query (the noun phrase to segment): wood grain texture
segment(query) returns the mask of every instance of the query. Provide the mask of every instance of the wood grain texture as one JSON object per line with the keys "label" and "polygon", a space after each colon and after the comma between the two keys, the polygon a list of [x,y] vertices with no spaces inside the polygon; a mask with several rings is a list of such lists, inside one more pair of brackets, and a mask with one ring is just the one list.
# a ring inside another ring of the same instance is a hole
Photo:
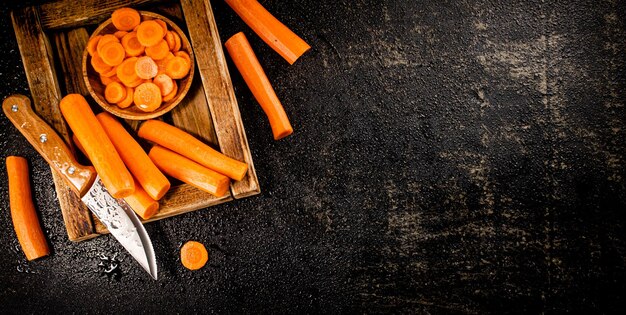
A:
{"label": "wood grain texture", "polygon": [[230,157],[248,163],[249,167],[247,175],[243,180],[231,183],[231,192],[236,199],[260,193],[260,189],[243,125],[231,81],[217,28],[209,0],[200,1],[182,0],[181,3],[194,50],[196,54],[196,60],[212,116],[221,152]]}
{"label": "wood grain texture", "polygon": [[56,32],[51,36],[53,37],[57,54],[63,73],[63,77],[65,84],[65,94],[76,93],[86,96],[89,94],[88,90],[82,78],[82,70],[79,63],[82,59],[82,55],[87,43],[89,36],[85,28],[78,28],[72,30]]}
{"label": "wood grain texture", "polygon": [[[53,127],[65,142],[69,143],[69,136],[68,129],[63,120],[58,106],[61,96],[53,62],[51,46],[43,30],[37,9],[33,7],[27,7],[12,12],[11,16],[16,37],[33,100],[35,110],[40,117]],[[56,172],[52,172],[53,178],[63,217],[67,229],[69,240],[78,241],[96,236],[91,221],[90,213],[82,206],[82,202]]]}

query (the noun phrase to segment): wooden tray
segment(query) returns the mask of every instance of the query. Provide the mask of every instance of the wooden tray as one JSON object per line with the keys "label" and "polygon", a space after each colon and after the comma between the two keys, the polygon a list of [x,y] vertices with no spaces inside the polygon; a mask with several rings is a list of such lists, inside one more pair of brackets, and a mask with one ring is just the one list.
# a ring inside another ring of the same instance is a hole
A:
{"label": "wooden tray", "polygon": [[[245,133],[209,0],[143,1],[62,0],[52,3],[16,10],[11,13],[13,25],[30,88],[35,110],[45,120],[72,146],[70,139],[71,134],[60,113],[58,105],[62,96],[71,93],[80,93],[90,101],[94,111],[100,111],[88,92],[82,78],[81,65],[82,54],[91,32],[117,8],[128,6],[161,14],[171,19],[189,35],[196,58],[197,69],[193,84],[185,100],[169,113],[160,118],[185,130],[211,144],[225,154],[250,165],[247,176],[241,181],[231,183],[230,193],[219,199],[186,184],[174,185],[160,203],[160,212],[149,221],[157,220],[207,207],[232,200],[258,194],[260,190]],[[73,241],[81,241],[106,233],[106,229],[91,213],[61,179],[53,171],[53,177],[69,239]],[[136,128],[139,122],[127,121],[132,128]]]}

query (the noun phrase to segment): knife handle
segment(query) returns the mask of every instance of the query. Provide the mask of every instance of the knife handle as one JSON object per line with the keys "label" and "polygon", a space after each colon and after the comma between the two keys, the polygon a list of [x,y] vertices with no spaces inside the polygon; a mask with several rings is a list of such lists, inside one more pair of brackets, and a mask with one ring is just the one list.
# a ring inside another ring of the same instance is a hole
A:
{"label": "knife handle", "polygon": [[6,98],[3,102],[2,107],[5,114],[8,118],[30,143],[50,165],[54,169],[63,177],[73,190],[75,190],[81,198],[91,186],[96,177],[95,169],[90,166],[84,166],[78,163],[67,145],[53,129],[32,110],[30,99],[24,95],[16,94]]}

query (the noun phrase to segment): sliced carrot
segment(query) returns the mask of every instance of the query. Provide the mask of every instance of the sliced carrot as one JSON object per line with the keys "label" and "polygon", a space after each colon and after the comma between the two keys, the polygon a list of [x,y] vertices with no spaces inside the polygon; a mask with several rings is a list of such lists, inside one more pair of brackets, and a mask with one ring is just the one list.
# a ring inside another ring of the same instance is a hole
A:
{"label": "sliced carrot", "polygon": [[160,60],[166,58],[166,56],[170,53],[168,45],[166,41],[165,40],[161,40],[160,42],[155,45],[146,48],[145,51],[146,55],[150,57],[154,60]]}
{"label": "sliced carrot", "polygon": [[136,32],[131,32],[127,34],[121,39],[121,43],[125,50],[127,56],[138,56],[144,53],[145,50],[145,46],[144,46],[138,41]]}
{"label": "sliced carrot", "polygon": [[94,166],[105,187],[114,198],[122,198],[131,194],[134,190],[134,183],[133,179],[110,140],[92,111],[89,105],[83,96],[79,94],[69,94],[62,99],[60,103],[61,112],[73,132],[76,134],[77,138],[84,147],[87,154]]}
{"label": "sliced carrot", "polygon": [[105,94],[105,99],[110,103],[116,103],[120,102],[126,98],[126,88],[122,84],[117,82],[114,82],[106,86],[104,96]]}
{"label": "sliced carrot", "polygon": [[101,74],[101,76],[110,77],[115,76],[117,71],[117,66],[113,66],[115,67],[112,67],[110,71],[106,72]]}
{"label": "sliced carrot", "polygon": [[138,11],[131,8],[126,7],[122,8],[116,10],[112,13],[111,20],[113,24],[118,30],[123,31],[131,31],[135,27],[140,24],[141,19],[140,15]]}
{"label": "sliced carrot", "polygon": [[175,41],[173,33],[173,31],[168,31],[165,36],[165,39],[168,45],[169,49],[169,50],[173,50],[175,46]]}
{"label": "sliced carrot", "polygon": [[183,58],[189,62],[191,65],[191,59],[188,53],[184,51],[181,50],[174,53],[175,56]]}
{"label": "sliced carrot", "polygon": [[153,20],[158,23],[163,29],[164,35],[168,32],[167,24],[162,20],[158,19]]}
{"label": "sliced carrot", "polygon": [[101,75],[100,74],[100,79],[102,83],[106,86],[113,82],[121,82],[117,77],[116,75],[110,76],[112,77],[108,77]]}
{"label": "sliced carrot", "polygon": [[203,267],[207,263],[208,259],[208,253],[204,245],[198,242],[194,241],[188,241],[182,246],[181,251],[181,262],[183,266],[190,270],[197,270]]}
{"label": "sliced carrot", "polygon": [[140,25],[138,25],[134,27],[132,31],[135,32],[138,30],[139,26]]}
{"label": "sliced carrot", "polygon": [[185,59],[181,57],[176,57],[169,59],[166,63],[166,74],[173,79],[181,79],[185,77],[189,73],[190,69],[190,63]]}
{"label": "sliced carrot", "polygon": [[128,35],[128,31],[118,31],[112,34],[114,35],[114,36],[121,40],[127,33]]}
{"label": "sliced carrot", "polygon": [[275,140],[281,139],[293,133],[293,129],[285,112],[283,107],[256,56],[244,34],[241,31],[226,41],[225,46],[235,65],[241,74],[254,96],[261,106],[268,118],[273,134]]}
{"label": "sliced carrot", "polygon": [[303,54],[310,49],[310,46],[270,13],[256,0],[224,0],[240,17],[261,39],[278,53],[288,62],[292,64]]}
{"label": "sliced carrot", "polygon": [[103,61],[98,54],[97,52],[95,55],[91,57],[90,63],[95,71],[101,74],[102,73],[106,73],[110,71],[113,67],[110,66]]}
{"label": "sliced carrot", "polygon": [[138,131],[139,137],[146,139],[180,154],[204,166],[229,177],[235,180],[242,180],[248,169],[248,165],[244,163],[231,158],[217,151],[181,129],[158,120],[148,120],[142,124]]}
{"label": "sliced carrot", "polygon": [[135,71],[138,77],[144,79],[150,79],[156,76],[158,71],[158,68],[155,62],[152,58],[148,56],[144,56],[137,59],[135,66]]}
{"label": "sliced carrot", "polygon": [[209,193],[217,197],[222,197],[228,192],[229,186],[229,178],[223,175],[205,167],[183,156],[157,145],[149,151],[149,156],[158,168],[166,174],[174,178],[178,179],[199,189]]}
{"label": "sliced carrot", "polygon": [[157,85],[159,87],[162,96],[165,96],[171,93],[174,89],[174,82],[170,77],[165,74],[159,74],[161,75],[157,75],[153,80],[153,83]]}
{"label": "sliced carrot", "polygon": [[174,52],[179,51],[181,48],[182,44],[181,37],[175,32],[172,33],[174,38],[175,44],[173,49],[171,50]]}
{"label": "sliced carrot", "polygon": [[163,197],[170,187],[170,183],[164,175],[159,170],[150,159],[143,149],[131,135],[126,130],[120,122],[110,114],[106,112],[102,112],[96,116],[102,126],[115,147],[120,156],[132,174],[146,191],[151,198],[158,200]]}
{"label": "sliced carrot", "polygon": [[128,83],[134,82],[140,79],[137,75],[135,70],[135,66],[138,59],[137,57],[131,57],[126,59],[118,66],[116,74],[119,79],[126,85],[129,86]]}
{"label": "sliced carrot", "polygon": [[147,47],[155,45],[160,42],[163,38],[165,34],[160,24],[153,20],[148,20],[150,21],[145,21],[140,24],[137,30],[137,35],[139,42],[143,45]]}
{"label": "sliced carrot", "polygon": [[6,159],[10,207],[11,215],[14,229],[21,247],[28,260],[32,260],[49,255],[50,252],[48,244],[40,225],[38,217],[34,207],[29,177],[29,173],[28,164],[25,158],[16,156],[8,156]]}
{"label": "sliced carrot", "polygon": [[162,74],[164,74],[166,69],[166,64],[168,60],[174,57],[174,56],[170,51],[166,56],[166,57],[160,60],[155,60],[156,65],[157,63],[158,72],[157,70],[157,75]]}
{"label": "sliced carrot", "polygon": [[178,89],[178,85],[175,80],[173,80],[173,84],[174,86],[172,92],[164,96],[163,95],[162,101],[164,102],[168,102],[172,100],[177,95]]}
{"label": "sliced carrot", "polygon": [[157,109],[161,106],[162,100],[161,92],[157,85],[153,83],[143,83],[136,87],[134,94],[134,104],[141,110],[145,112],[152,112]]}
{"label": "sliced carrot", "polygon": [[101,50],[102,54],[99,54],[103,61],[110,66],[116,66],[120,64],[124,60],[125,56],[125,51],[122,45],[118,42],[109,42],[103,46]]}
{"label": "sliced carrot", "polygon": [[131,88],[134,88],[140,85],[141,84],[145,83],[145,80],[140,78],[139,77],[136,81],[130,82],[123,82],[124,85]]}
{"label": "sliced carrot", "polygon": [[119,39],[113,35],[111,34],[105,34],[107,35],[103,35],[101,39],[99,40],[97,45],[96,47],[96,51],[98,54],[98,55],[102,56],[102,49],[104,46],[105,45],[111,42],[119,42]]}
{"label": "sliced carrot", "polygon": [[90,38],[87,44],[87,49],[90,56],[92,56],[96,53],[97,49],[98,42],[102,37],[102,35],[97,35]]}
{"label": "sliced carrot", "polygon": [[130,87],[126,87],[126,97],[121,101],[115,104],[119,107],[123,109],[124,108],[126,108],[132,105],[133,103],[133,99],[134,89]]}

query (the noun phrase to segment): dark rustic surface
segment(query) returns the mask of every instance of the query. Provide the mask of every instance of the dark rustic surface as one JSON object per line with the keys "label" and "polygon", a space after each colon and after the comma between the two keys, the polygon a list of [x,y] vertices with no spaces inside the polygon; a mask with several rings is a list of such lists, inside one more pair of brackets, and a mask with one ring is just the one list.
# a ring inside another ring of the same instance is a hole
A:
{"label": "dark rustic surface", "polygon": [[[67,241],[49,169],[4,117],[0,117],[0,150],[2,158],[13,153],[30,159],[35,200],[53,249],[52,256],[36,262],[25,262],[11,227],[4,165],[0,170],[0,300],[2,312],[100,312],[133,311],[150,313],[162,311],[295,313],[380,312],[470,313],[591,311],[612,313],[624,308],[626,254],[625,221],[626,198],[624,157],[626,152],[626,1],[291,1],[266,0],[261,2],[315,48],[291,67],[259,39],[220,1],[212,1],[223,41],[241,29],[247,34],[295,127],[295,135],[275,143],[263,114],[234,68],[229,64],[263,194],[147,225],[159,260],[160,280],[152,281],[110,236],[76,244]],[[29,91],[4,2],[0,22],[3,56],[0,60],[0,96]],[[191,238],[209,245],[209,265],[196,273],[182,269],[178,256],[180,245]],[[109,276],[102,272],[115,254],[120,267]]]}

